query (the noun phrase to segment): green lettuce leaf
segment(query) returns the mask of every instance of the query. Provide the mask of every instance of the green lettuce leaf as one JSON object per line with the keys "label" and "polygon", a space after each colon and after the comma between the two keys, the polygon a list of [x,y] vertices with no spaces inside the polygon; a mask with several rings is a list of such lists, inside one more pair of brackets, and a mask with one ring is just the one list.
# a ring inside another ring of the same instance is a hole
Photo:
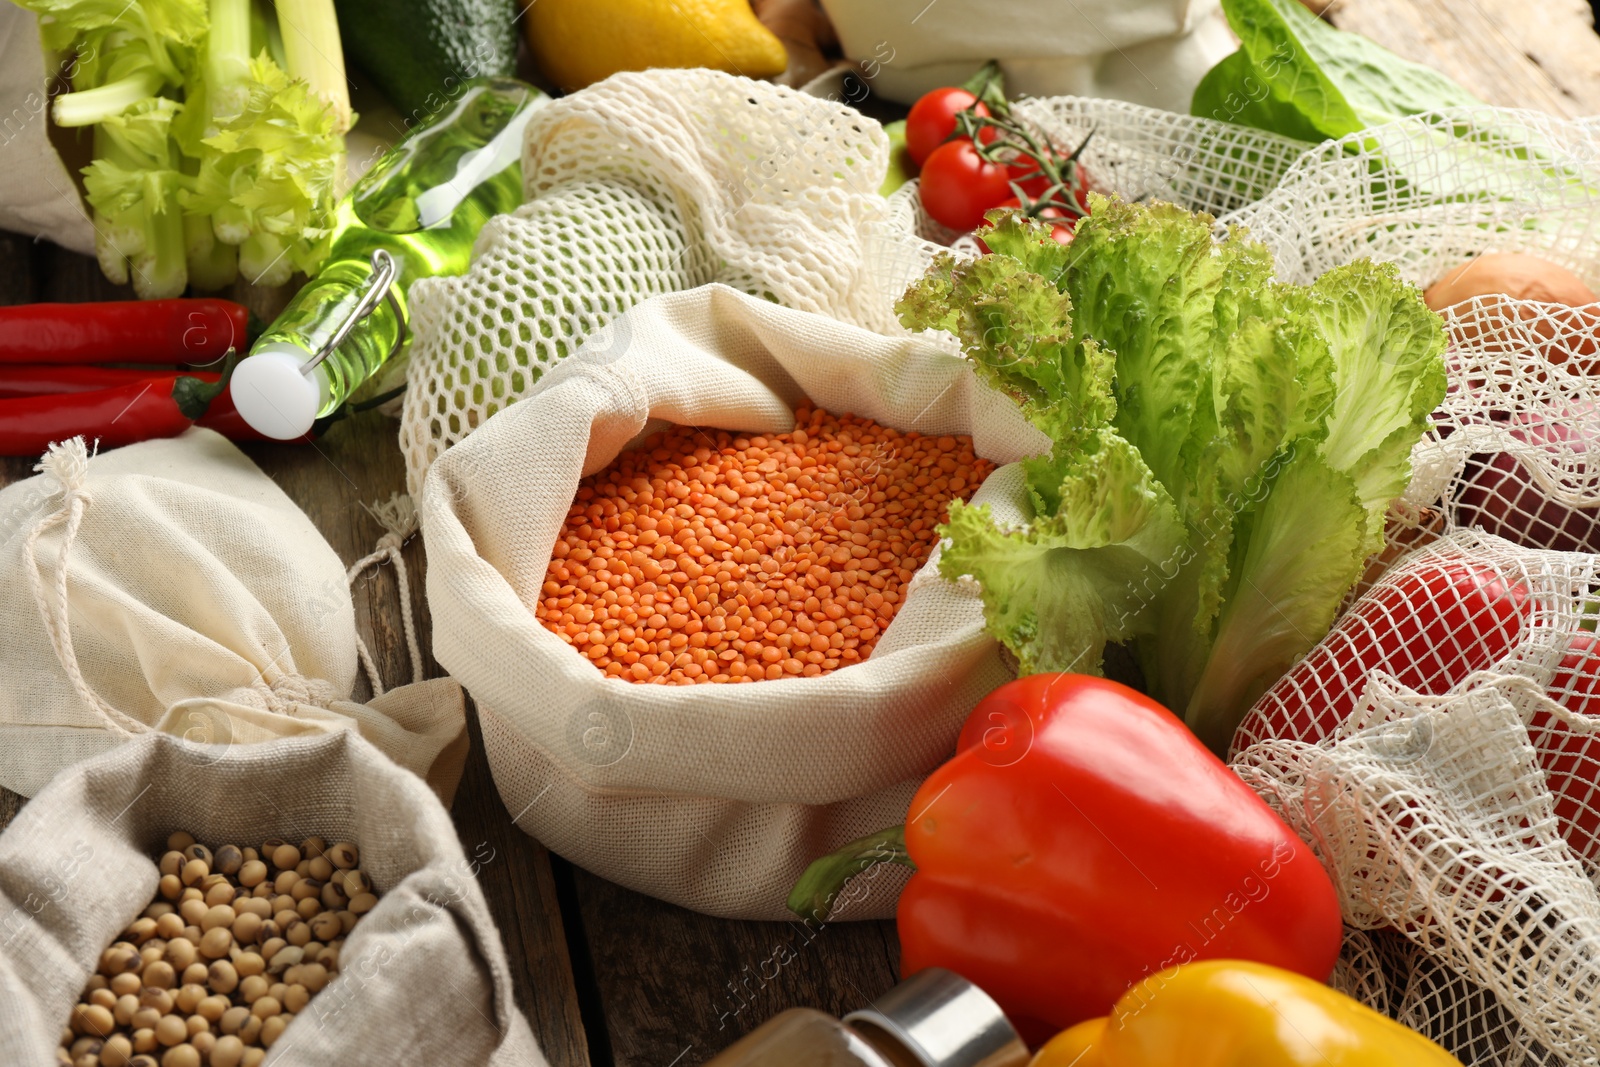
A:
{"label": "green lettuce leaf", "polygon": [[1313,448],[1302,448],[1283,457],[1260,504],[1241,523],[1225,603],[1200,676],[1184,704],[1176,707],[1196,734],[1217,752],[1226,752],[1240,718],[1269,687],[1330,630],[1342,600],[1363,572],[1366,511],[1349,476],[1332,468]]}
{"label": "green lettuce leaf", "polygon": [[1022,530],[1002,530],[992,522],[988,508],[952,504],[949,523],[941,531],[948,541],[940,557],[941,574],[952,579],[968,575],[979,580],[990,630],[1018,656],[1023,672],[1068,671],[1099,674],[1106,642],[1124,640],[1149,629],[1149,609],[1155,597],[1148,578],[1169,562],[1184,541],[1175,507],[1134,448],[1110,430],[1081,433],[1055,467],[1059,510],[1038,516]]}
{"label": "green lettuce leaf", "polygon": [[1363,259],[1326,272],[1311,288],[1310,309],[1328,343],[1333,365],[1335,392],[1321,449],[1331,468],[1350,474],[1368,514],[1366,551],[1381,550],[1386,505],[1410,483],[1410,450],[1430,425],[1430,416],[1444,398],[1447,386],[1442,357],[1447,342],[1440,317],[1428,308],[1415,288],[1402,280],[1394,264],[1375,264]]}
{"label": "green lettuce leaf", "polygon": [[[941,329],[955,334],[982,380],[1017,400],[1028,419],[1052,437],[1107,424],[1115,413],[1112,359],[1100,350],[1073,344],[1073,300],[1046,277],[1029,269],[1030,264],[1045,265],[1030,254],[1028,262],[1003,254],[987,255],[966,263],[957,263],[948,253],[938,256],[926,277],[913,284],[897,306],[901,323],[912,329]],[[1030,246],[1018,236],[1029,225],[1043,227],[1039,223],[1010,220],[985,239],[1023,251]]]}
{"label": "green lettuce leaf", "polygon": [[[1228,261],[1238,249],[1230,243],[1219,250],[1212,240],[1213,219],[1168,204],[1134,205],[1090,194],[1091,216],[1079,221],[1064,279],[1076,317],[1074,339],[1091,339],[1116,355],[1115,423],[1121,435],[1139,450],[1158,480],[1168,486],[1181,484],[1179,460],[1204,376],[1214,325],[1213,311]],[[1065,259],[1070,249],[1057,245]]]}
{"label": "green lettuce leaf", "polygon": [[1191,113],[1315,142],[1339,137],[1403,117],[1437,109],[1482,103],[1438,71],[1400,58],[1364,36],[1339,30],[1315,17],[1296,0],[1223,0],[1223,11],[1241,43],[1239,51],[1223,59],[1202,78],[1192,98]]}
{"label": "green lettuce leaf", "polygon": [[1442,323],[1392,267],[1361,262],[1330,273],[1310,288],[1277,282],[1267,250],[1238,232],[1216,241],[1211,218],[1163,204],[1129,204],[1097,198],[1066,249],[1041,237],[1042,227],[1002,218],[984,241],[995,251],[969,263],[942,256],[898,306],[907,327],[950,330],[981,378],[1012,397],[1053,442],[1049,452],[1021,463],[1033,516],[1018,528],[998,528],[986,508],[952,507],[940,573],[979,581],[990,630],[1016,654],[1024,671],[1100,671],[1108,643],[1130,644],[1152,695],[1180,714],[1219,751],[1251,703],[1326,632],[1369,555],[1381,548],[1384,511],[1410,480],[1409,458],[1444,390]]}

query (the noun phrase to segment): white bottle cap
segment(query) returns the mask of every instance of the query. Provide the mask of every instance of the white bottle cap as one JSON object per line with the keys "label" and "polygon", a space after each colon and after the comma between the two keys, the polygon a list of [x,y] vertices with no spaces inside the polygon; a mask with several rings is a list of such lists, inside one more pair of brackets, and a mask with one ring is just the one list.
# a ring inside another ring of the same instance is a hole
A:
{"label": "white bottle cap", "polygon": [[330,398],[330,386],[326,373],[321,366],[307,373],[302,372],[312,355],[297,347],[283,342],[269,342],[255,350],[238,364],[231,377],[230,389],[236,409],[247,424],[267,437],[280,440],[298,439],[309,432],[318,413]]}

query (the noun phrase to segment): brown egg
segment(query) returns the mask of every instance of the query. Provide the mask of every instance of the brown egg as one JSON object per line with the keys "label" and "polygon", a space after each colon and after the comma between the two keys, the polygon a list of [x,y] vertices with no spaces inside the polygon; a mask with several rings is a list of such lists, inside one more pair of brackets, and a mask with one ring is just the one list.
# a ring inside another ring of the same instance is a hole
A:
{"label": "brown egg", "polygon": [[1519,299],[1576,306],[1595,302],[1599,297],[1575,274],[1563,267],[1535,256],[1521,253],[1485,253],[1453,269],[1426,290],[1424,299],[1430,308],[1439,310],[1475,296],[1500,294]]}

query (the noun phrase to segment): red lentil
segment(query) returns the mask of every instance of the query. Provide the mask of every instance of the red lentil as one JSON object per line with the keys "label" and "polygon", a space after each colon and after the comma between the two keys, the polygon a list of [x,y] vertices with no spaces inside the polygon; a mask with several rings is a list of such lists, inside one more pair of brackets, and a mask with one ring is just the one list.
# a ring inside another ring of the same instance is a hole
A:
{"label": "red lentil", "polygon": [[610,676],[659,684],[754,681],[821,674],[866,659],[901,604],[903,588],[932,552],[951,499],[969,499],[994,466],[974,453],[970,436],[905,434],[852,415],[835,416],[804,402],[790,434],[751,435],[681,426],[653,435],[606,469],[583,480],[553,552],[537,613],[541,622]]}

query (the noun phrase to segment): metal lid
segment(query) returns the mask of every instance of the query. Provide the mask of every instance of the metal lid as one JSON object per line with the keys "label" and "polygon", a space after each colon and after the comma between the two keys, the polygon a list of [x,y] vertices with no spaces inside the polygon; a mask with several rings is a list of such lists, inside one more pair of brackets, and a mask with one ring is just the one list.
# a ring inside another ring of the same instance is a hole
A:
{"label": "metal lid", "polygon": [[1027,1048],[997,1003],[975,985],[956,974],[938,967],[918,972],[877,999],[870,1007],[845,1015],[844,1023],[883,1031],[913,1054],[924,1067],[1023,1067],[1030,1061]]}

